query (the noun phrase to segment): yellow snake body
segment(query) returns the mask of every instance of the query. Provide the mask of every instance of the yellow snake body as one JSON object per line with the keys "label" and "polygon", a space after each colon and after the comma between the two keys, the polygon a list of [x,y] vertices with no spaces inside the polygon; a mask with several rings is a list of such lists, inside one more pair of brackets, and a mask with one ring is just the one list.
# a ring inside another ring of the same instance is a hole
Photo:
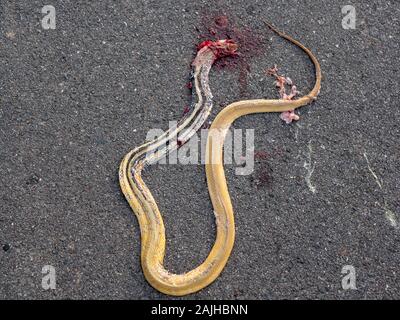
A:
{"label": "yellow snake body", "polygon": [[[180,296],[189,294],[202,289],[214,281],[219,275],[225,266],[233,248],[235,233],[233,209],[229,194],[223,166],[223,143],[227,132],[232,123],[238,118],[247,114],[269,112],[284,112],[306,105],[315,100],[319,92],[321,83],[321,71],[318,61],[310,51],[299,42],[284,34],[267,24],[277,34],[295,44],[306,52],[314,64],[316,75],[316,84],[309,94],[296,100],[268,100],[260,99],[235,102],[224,108],[217,116],[211,126],[207,140],[206,155],[206,170],[208,189],[215,213],[217,233],[215,242],[206,260],[196,268],[184,274],[172,274],[163,267],[163,261],[165,253],[165,230],[162,217],[154,199],[141,177],[141,171],[148,164],[152,163],[163,156],[169,151],[177,148],[173,141],[166,147],[162,147],[166,141],[170,141],[183,131],[183,140],[187,141],[199,128],[210,112],[212,95],[209,91],[207,80],[208,72],[215,57],[204,47],[195,59],[194,68],[195,89],[199,99],[192,113],[188,115],[174,131],[168,131],[156,140],[145,144],[129,152],[124,158],[120,167],[120,182],[121,188],[126,198],[136,215],[140,225],[142,246],[141,261],[144,274],[148,282],[159,291],[169,295]],[[229,54],[236,50],[235,46],[222,40],[218,43],[222,48],[222,55]]]}

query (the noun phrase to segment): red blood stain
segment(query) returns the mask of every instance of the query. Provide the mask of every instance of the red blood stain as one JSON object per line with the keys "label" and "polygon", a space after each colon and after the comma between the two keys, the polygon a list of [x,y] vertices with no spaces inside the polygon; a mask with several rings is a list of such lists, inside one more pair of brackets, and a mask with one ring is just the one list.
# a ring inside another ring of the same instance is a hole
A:
{"label": "red blood stain", "polygon": [[217,33],[217,31],[215,29],[211,28],[210,27],[209,31],[211,35],[215,36]]}
{"label": "red blood stain", "polygon": [[255,184],[258,190],[259,189],[265,187],[271,187],[273,180],[272,176],[270,172],[271,170],[268,168],[264,168],[264,169],[259,172],[258,171],[256,182],[255,180]]}
{"label": "red blood stain", "polygon": [[[236,55],[237,45],[233,40],[229,39],[227,40],[219,40],[215,41],[207,40],[202,42],[198,45],[197,50],[199,51],[205,47],[207,47],[213,51],[216,61],[217,60],[227,56],[232,56]],[[193,63],[194,64],[196,63],[196,59]]]}
{"label": "red blood stain", "polygon": [[266,188],[271,188],[273,181],[273,174],[272,176],[273,171],[270,165],[268,160],[275,158],[281,158],[283,155],[283,148],[279,148],[269,152],[261,150],[254,151],[254,158],[258,160],[253,177],[251,179],[252,183],[256,186],[257,189]]}
{"label": "red blood stain", "polygon": [[203,47],[210,46],[212,45],[213,41],[209,40],[206,40],[202,42],[197,46],[197,51],[200,51]]}
{"label": "red blood stain", "polygon": [[248,75],[250,71],[250,59],[263,53],[263,48],[265,41],[261,35],[247,27],[239,27],[234,18],[230,17],[226,14],[204,13],[202,19],[201,26],[197,28],[200,40],[207,41],[202,43],[203,47],[208,41],[212,41],[226,39],[232,39],[238,46],[238,53],[234,55],[225,57],[216,61],[215,66],[218,69],[238,69],[239,71],[240,97],[247,97]]}
{"label": "red blood stain", "polygon": [[215,21],[214,19],[216,25],[222,28],[226,28],[228,25],[228,19],[226,15],[222,15],[215,17]]}
{"label": "red blood stain", "polygon": [[190,108],[189,106],[185,106],[184,110],[183,111],[183,115],[187,114],[189,112]]}
{"label": "red blood stain", "polygon": [[269,155],[266,151],[255,151],[254,154],[254,158],[257,159],[264,160],[268,159]]}

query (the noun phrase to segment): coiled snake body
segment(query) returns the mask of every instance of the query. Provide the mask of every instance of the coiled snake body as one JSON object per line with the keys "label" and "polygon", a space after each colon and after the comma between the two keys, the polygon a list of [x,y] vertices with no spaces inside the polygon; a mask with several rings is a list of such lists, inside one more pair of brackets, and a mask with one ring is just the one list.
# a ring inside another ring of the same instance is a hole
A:
{"label": "coiled snake body", "polygon": [[172,274],[163,267],[163,261],[165,253],[165,230],[162,217],[157,205],[150,191],[142,179],[141,172],[145,166],[156,162],[191,138],[196,131],[200,129],[210,113],[212,106],[212,96],[208,83],[208,75],[214,61],[223,56],[234,54],[237,48],[236,44],[230,40],[207,41],[202,44],[193,63],[193,74],[195,91],[198,98],[197,102],[178,124],[176,128],[167,131],[156,139],[146,143],[129,152],[121,162],[119,176],[121,189],[137,217],[141,232],[141,261],[144,274],[147,280],[154,288],[166,294],[178,296],[189,294],[198,291],[213,282],[221,272],[226,264],[233,247],[235,232],[233,211],[223,167],[223,143],[227,132],[231,124],[238,118],[247,114],[267,112],[282,112],[295,109],[313,101],[319,93],[321,81],[321,71],[318,61],[309,50],[297,41],[277,30],[267,23],[269,27],[279,35],[293,43],[305,51],[315,65],[316,82],[314,87],[309,94],[296,100],[267,100],[263,99],[239,101],[231,104],[223,109],[217,116],[213,122],[207,139],[206,156],[206,172],[208,188],[216,219],[217,234],[215,242],[206,260],[196,268],[184,274]]}

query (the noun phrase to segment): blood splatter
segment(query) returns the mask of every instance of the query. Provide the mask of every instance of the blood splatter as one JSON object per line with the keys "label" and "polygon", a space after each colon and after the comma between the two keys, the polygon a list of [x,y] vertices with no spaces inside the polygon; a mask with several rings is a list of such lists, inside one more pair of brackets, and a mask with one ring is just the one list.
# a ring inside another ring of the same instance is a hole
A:
{"label": "blood splatter", "polygon": [[207,41],[212,41],[224,39],[230,39],[237,43],[239,48],[238,53],[232,56],[228,56],[215,62],[215,69],[238,69],[239,71],[240,97],[247,97],[248,75],[251,71],[250,64],[250,60],[256,56],[260,55],[263,51],[265,41],[261,34],[259,34],[248,27],[239,27],[237,23],[233,17],[230,17],[226,14],[204,12],[201,21],[201,26],[197,28],[200,40]]}
{"label": "blood splatter", "polygon": [[254,186],[258,189],[265,188],[269,188],[271,187],[273,182],[272,169],[271,169],[269,164],[268,163],[264,163],[262,167],[258,167],[256,170],[255,175],[250,178],[250,180]]}
{"label": "blood splatter", "polygon": [[217,16],[214,21],[215,21],[215,23],[218,27],[225,28],[228,26],[228,19],[226,15],[219,15],[221,16]]}

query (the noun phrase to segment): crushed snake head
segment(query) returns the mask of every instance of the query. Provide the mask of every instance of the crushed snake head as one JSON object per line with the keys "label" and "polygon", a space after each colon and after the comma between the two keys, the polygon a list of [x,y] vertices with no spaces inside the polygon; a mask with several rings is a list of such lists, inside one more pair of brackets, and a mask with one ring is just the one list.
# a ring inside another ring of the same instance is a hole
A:
{"label": "crushed snake head", "polygon": [[220,40],[215,41],[207,40],[200,43],[197,48],[198,49],[198,53],[191,66],[195,66],[203,64],[205,59],[212,59],[213,62],[221,58],[237,54],[238,45],[232,40],[228,39]]}

